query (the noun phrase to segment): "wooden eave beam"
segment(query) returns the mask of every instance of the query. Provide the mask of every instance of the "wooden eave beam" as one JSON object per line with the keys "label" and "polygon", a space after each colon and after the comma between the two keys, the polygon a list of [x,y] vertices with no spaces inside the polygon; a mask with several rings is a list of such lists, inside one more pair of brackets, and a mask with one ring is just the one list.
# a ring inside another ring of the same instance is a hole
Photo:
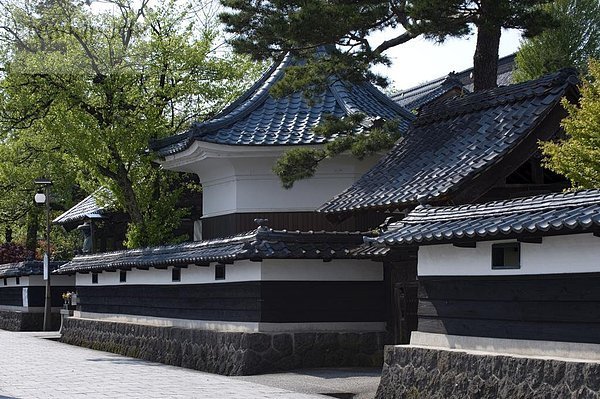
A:
{"label": "wooden eave beam", "polygon": [[476,248],[476,241],[466,241],[464,242],[454,242],[453,245],[454,247],[465,248]]}
{"label": "wooden eave beam", "polygon": [[524,237],[521,237],[516,240],[519,242],[524,243],[537,244],[541,244],[543,240],[543,237],[541,236],[528,236]]}

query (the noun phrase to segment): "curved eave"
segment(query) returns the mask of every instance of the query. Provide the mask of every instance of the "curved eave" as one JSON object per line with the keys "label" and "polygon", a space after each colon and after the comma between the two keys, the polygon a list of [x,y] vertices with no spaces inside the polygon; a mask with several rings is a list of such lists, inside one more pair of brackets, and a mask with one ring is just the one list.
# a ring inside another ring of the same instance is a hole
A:
{"label": "curved eave", "polygon": [[[183,172],[196,172],[195,164],[196,165],[210,159],[254,158],[279,157],[292,146],[290,145],[231,145],[211,143],[200,141],[194,141],[187,149],[175,154],[167,156],[163,159],[155,161],[168,170]],[[303,147],[320,148],[324,144],[298,144],[293,147]]]}

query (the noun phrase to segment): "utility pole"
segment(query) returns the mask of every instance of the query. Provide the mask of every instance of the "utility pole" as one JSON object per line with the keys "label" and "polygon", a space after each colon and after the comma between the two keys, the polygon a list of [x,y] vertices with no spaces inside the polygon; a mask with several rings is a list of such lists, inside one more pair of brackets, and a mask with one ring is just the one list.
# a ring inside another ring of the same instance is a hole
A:
{"label": "utility pole", "polygon": [[45,178],[35,179],[35,184],[42,186],[44,189],[44,193],[39,193],[35,195],[35,202],[39,204],[45,204],[46,212],[46,250],[44,256],[44,271],[43,275],[45,280],[45,295],[43,331],[51,331],[51,309],[52,305],[51,300],[51,281],[50,258],[50,186],[53,184],[51,180]]}

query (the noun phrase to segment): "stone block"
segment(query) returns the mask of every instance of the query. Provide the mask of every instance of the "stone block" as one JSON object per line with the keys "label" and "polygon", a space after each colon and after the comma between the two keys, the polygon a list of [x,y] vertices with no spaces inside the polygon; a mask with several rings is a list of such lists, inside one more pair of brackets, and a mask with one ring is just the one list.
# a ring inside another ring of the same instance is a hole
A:
{"label": "stone block", "polygon": [[[65,322],[64,332],[61,342],[138,357],[143,359],[196,369],[209,372],[230,375],[243,375],[286,370],[300,367],[351,366],[370,366],[381,364],[383,349],[377,346],[372,353],[357,346],[357,351],[342,347],[339,342],[349,342],[339,337],[343,333],[281,333],[277,334],[226,332],[140,325],[104,321],[69,318]],[[374,336],[355,340],[358,345],[362,342],[369,346],[374,342],[382,342],[383,333],[366,333]]]}
{"label": "stone block", "polygon": [[581,362],[566,362],[558,360],[520,357],[519,358],[503,355],[477,354],[437,349],[414,348],[409,346],[387,346],[384,366],[380,385],[377,392],[377,399],[400,398],[471,398],[494,399],[534,398],[538,399],[571,398],[600,399],[600,364]]}

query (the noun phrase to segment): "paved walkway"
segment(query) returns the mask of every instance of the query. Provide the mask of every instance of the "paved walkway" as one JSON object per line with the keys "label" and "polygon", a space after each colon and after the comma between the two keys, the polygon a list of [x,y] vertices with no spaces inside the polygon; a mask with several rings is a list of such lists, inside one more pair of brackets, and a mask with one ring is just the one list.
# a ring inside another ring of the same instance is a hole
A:
{"label": "paved walkway", "polygon": [[324,396],[303,394],[217,375],[200,372],[78,347],[40,338],[45,333],[15,333],[0,330],[0,398],[38,399],[69,398],[180,398],[233,399],[259,398],[270,399],[324,399]]}

